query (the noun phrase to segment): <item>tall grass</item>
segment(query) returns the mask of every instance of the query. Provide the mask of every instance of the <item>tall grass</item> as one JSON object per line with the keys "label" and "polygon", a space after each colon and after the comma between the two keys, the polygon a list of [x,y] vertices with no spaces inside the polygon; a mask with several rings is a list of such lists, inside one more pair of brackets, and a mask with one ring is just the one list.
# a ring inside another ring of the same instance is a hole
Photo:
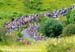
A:
{"label": "tall grass", "polygon": [[67,37],[57,38],[59,39],[55,38],[51,38],[46,40],[38,41],[40,42],[35,42],[31,45],[25,46],[27,45],[20,45],[22,46],[11,44],[13,45],[7,46],[1,46],[0,44],[0,50],[4,51],[4,52],[8,51],[6,52],[75,52],[75,39],[74,41],[75,37],[75,36],[69,36],[71,37]]}

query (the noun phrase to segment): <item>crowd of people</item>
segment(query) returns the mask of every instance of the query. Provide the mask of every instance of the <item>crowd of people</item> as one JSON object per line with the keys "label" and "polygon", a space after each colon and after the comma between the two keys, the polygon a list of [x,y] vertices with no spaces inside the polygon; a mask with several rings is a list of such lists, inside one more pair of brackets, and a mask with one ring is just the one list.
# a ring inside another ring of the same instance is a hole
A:
{"label": "crowd of people", "polygon": [[54,12],[49,12],[36,14],[28,15],[20,17],[21,18],[12,19],[12,21],[8,23],[5,23],[5,27],[9,30],[11,31],[13,28],[13,30],[17,30],[18,28],[23,26],[27,24],[28,23],[35,22],[39,19],[36,17],[42,16],[46,16],[50,18],[50,17],[55,18],[56,18],[61,15],[63,16],[67,16],[65,15],[67,14],[69,9],[71,10],[74,9],[75,6],[74,5],[68,8],[63,8],[58,10],[52,11]]}
{"label": "crowd of people", "polygon": [[23,16],[19,18],[13,19],[10,23],[6,23],[5,26],[7,29],[11,31],[12,29],[15,30],[16,30],[20,27],[22,27],[28,23],[29,23],[33,22],[37,20],[36,16],[32,15],[28,16]]}
{"label": "crowd of people", "polygon": [[37,40],[41,40],[42,38],[40,35],[39,31],[38,33],[39,25],[31,25],[31,26],[21,32],[22,33],[24,38],[27,38]]}
{"label": "crowd of people", "polygon": [[67,15],[69,10],[71,10],[75,8],[75,5],[72,6],[68,8],[64,8],[57,10],[56,10],[52,12],[47,12],[45,15],[45,16],[50,17],[56,18],[61,15],[64,16],[66,16]]}

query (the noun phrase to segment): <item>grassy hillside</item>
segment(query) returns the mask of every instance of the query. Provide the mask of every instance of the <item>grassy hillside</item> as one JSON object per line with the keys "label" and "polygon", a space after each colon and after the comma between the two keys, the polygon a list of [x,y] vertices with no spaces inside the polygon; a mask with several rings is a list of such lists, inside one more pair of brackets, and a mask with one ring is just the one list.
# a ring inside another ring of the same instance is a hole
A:
{"label": "grassy hillside", "polygon": [[[46,40],[36,41],[28,42],[32,44],[26,45],[26,41],[24,41],[20,42],[20,40],[18,41],[17,42],[18,38],[22,38],[18,36],[20,36],[23,34],[20,34],[21,29],[20,27],[18,31],[14,31],[10,33],[8,32],[6,35],[7,29],[3,28],[2,29],[1,27],[3,27],[4,23],[11,21],[12,17],[16,18],[17,17],[21,17],[19,16],[30,14],[42,12],[48,11],[52,11],[57,9],[57,10],[61,8],[64,8],[69,7],[75,3],[75,0],[0,0],[0,27],[1,28],[0,30],[0,52],[75,52],[75,42],[74,38],[75,40],[75,35],[74,36],[69,36],[68,38],[68,36],[56,38],[49,38]],[[70,25],[66,23],[68,22],[66,16],[65,17],[61,16],[60,17],[62,18],[59,18],[60,23],[62,23],[64,29],[67,25]],[[57,24],[53,27],[51,26],[54,32],[51,32],[53,33],[57,33],[59,32],[55,30],[54,28],[55,26],[57,30],[57,28],[60,29],[57,27],[61,27],[57,25],[60,25],[55,22]],[[45,19],[41,17],[42,20],[38,20],[42,22],[39,23],[43,22],[45,24],[43,21],[44,19],[45,21]],[[75,34],[74,28],[72,28],[72,26],[70,27],[73,29],[74,33]],[[30,32],[34,33],[31,31],[27,33],[31,34]],[[64,33],[61,33],[62,35],[59,36],[63,36],[63,34]],[[72,30],[67,31],[69,32],[72,31]],[[71,17],[71,15],[69,14],[70,16],[68,17]],[[72,17],[75,17],[75,15],[73,16]],[[50,23],[49,25],[51,25]],[[50,30],[52,29],[48,29]],[[49,32],[51,33],[50,31]]]}
{"label": "grassy hillside", "polygon": [[74,2],[75,4],[75,0],[43,0],[43,7],[48,10],[52,10],[62,8],[71,6]]}
{"label": "grassy hillside", "polygon": [[24,7],[24,5],[22,0],[0,0],[0,17],[4,18],[9,17],[15,16],[17,14],[18,15],[19,13],[19,15],[25,12],[23,11],[25,10]]}
{"label": "grassy hillside", "polygon": [[[37,0],[0,0],[0,16],[1,18],[6,18],[6,17],[20,16],[20,15],[24,15],[29,13],[35,13],[38,12],[38,11],[41,12],[41,11],[50,11],[55,9],[58,9],[59,8],[67,7],[75,3],[75,0],[61,0],[61,1],[60,0],[39,0],[37,1]],[[41,11],[39,11],[38,9],[35,9],[36,7],[39,7]],[[37,3],[39,6],[36,6]],[[39,4],[38,1],[40,2]],[[33,3],[31,3],[32,1]],[[33,7],[35,8],[33,9]],[[30,8],[30,7],[32,7]],[[34,2],[33,1],[34,1]],[[41,3],[41,4],[40,3]],[[35,6],[35,7],[34,7]],[[32,9],[31,9],[32,8]]]}
{"label": "grassy hillside", "polygon": [[0,28],[6,21],[10,21],[11,18],[14,17],[20,16],[28,14],[36,13],[46,11],[50,11],[61,8],[68,7],[75,3],[75,0],[0,0]]}

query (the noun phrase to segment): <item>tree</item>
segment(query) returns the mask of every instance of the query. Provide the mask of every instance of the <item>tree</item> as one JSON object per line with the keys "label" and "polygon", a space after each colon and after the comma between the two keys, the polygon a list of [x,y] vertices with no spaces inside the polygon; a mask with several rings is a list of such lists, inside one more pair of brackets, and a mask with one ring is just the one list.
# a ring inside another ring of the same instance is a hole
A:
{"label": "tree", "polygon": [[42,23],[40,29],[41,33],[44,33],[42,34],[48,37],[58,37],[62,32],[63,27],[61,23],[56,20],[50,19],[48,19],[44,21],[43,24]]}

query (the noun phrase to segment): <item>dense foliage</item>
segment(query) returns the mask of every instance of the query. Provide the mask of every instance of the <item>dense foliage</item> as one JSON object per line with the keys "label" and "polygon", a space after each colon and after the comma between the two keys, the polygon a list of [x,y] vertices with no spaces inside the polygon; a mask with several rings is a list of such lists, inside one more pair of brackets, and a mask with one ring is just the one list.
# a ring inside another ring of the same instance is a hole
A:
{"label": "dense foliage", "polygon": [[62,32],[63,27],[61,23],[55,20],[50,19],[52,20],[48,19],[44,22],[43,23],[41,27],[41,30],[44,35],[48,37],[55,37],[59,36]]}

